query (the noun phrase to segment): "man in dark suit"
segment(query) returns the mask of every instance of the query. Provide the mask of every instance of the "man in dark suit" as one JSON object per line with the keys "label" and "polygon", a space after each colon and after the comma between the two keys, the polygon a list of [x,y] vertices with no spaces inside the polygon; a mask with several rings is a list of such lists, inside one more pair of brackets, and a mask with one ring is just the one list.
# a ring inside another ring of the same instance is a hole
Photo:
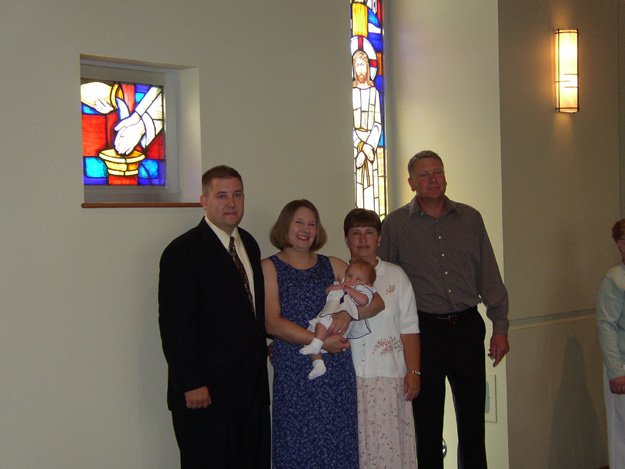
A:
{"label": "man in dark suit", "polygon": [[270,437],[266,334],[264,323],[264,289],[259,246],[249,233],[238,227],[244,213],[244,197],[242,179],[237,171],[227,166],[217,166],[203,174],[201,202],[207,216],[194,228],[172,241],[162,254],[160,265],[159,296],[159,323],[164,353],[169,366],[168,393],[167,399],[181,456],[181,467],[186,468],[270,468]]}

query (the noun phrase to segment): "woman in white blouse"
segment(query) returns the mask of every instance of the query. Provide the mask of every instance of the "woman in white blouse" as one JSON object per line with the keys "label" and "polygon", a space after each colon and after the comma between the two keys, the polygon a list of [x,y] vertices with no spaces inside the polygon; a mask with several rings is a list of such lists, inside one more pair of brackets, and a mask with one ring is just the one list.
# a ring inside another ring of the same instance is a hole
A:
{"label": "woman in white blouse", "polygon": [[381,260],[376,255],[381,233],[381,221],[375,212],[363,209],[354,209],[347,214],[344,223],[345,240],[351,255],[351,260],[360,259],[367,261],[375,267],[377,275],[375,286],[385,303],[385,309],[369,320],[370,334],[350,342],[357,380],[358,398],[359,457],[361,468],[375,468],[384,467],[403,468],[416,468],[416,443],[411,400],[418,396],[420,385],[420,346],[417,307],[411,283],[401,267]]}

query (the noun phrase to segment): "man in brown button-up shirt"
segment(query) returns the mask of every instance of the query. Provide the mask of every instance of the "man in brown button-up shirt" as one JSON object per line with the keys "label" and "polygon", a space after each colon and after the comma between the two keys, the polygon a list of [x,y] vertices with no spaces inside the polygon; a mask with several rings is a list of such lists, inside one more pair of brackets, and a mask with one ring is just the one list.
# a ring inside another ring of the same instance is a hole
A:
{"label": "man in brown button-up shirt", "polygon": [[449,379],[454,397],[458,426],[460,467],[486,468],[486,455],[484,439],[485,381],[484,352],[485,325],[476,307],[482,301],[487,307],[486,315],[494,322],[489,354],[496,366],[509,350],[507,337],[508,323],[508,298],[481,215],[470,206],[452,201],[445,196],[446,184],[443,162],[433,151],[422,151],[411,159],[408,166],[410,187],[417,194],[410,203],[389,214],[383,226],[381,243],[378,253],[382,259],[400,265],[408,275],[413,285],[420,317],[422,374],[420,395],[413,401],[417,438],[417,447],[419,467],[443,469],[442,438],[445,391],[445,378]]}

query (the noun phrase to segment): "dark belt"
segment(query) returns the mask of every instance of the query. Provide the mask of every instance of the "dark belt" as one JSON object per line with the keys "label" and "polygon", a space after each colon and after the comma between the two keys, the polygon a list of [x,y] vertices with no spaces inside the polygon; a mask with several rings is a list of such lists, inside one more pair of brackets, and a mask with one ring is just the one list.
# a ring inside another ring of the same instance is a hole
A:
{"label": "dark belt", "polygon": [[447,323],[454,324],[463,318],[467,317],[473,313],[477,313],[477,305],[472,307],[461,311],[451,313],[437,314],[430,313],[419,310],[418,311],[419,318],[425,320],[429,321]]}

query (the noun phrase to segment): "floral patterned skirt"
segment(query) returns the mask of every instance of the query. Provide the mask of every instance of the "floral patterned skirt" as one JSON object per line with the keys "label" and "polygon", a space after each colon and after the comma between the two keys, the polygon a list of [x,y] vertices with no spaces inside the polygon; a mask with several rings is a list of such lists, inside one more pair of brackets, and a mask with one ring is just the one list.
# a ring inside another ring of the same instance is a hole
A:
{"label": "floral patterned skirt", "polygon": [[359,456],[361,469],[388,468],[408,468],[413,469],[417,467],[416,456],[416,444],[412,405],[411,401],[406,401],[403,392],[404,378],[363,378],[357,377]]}

